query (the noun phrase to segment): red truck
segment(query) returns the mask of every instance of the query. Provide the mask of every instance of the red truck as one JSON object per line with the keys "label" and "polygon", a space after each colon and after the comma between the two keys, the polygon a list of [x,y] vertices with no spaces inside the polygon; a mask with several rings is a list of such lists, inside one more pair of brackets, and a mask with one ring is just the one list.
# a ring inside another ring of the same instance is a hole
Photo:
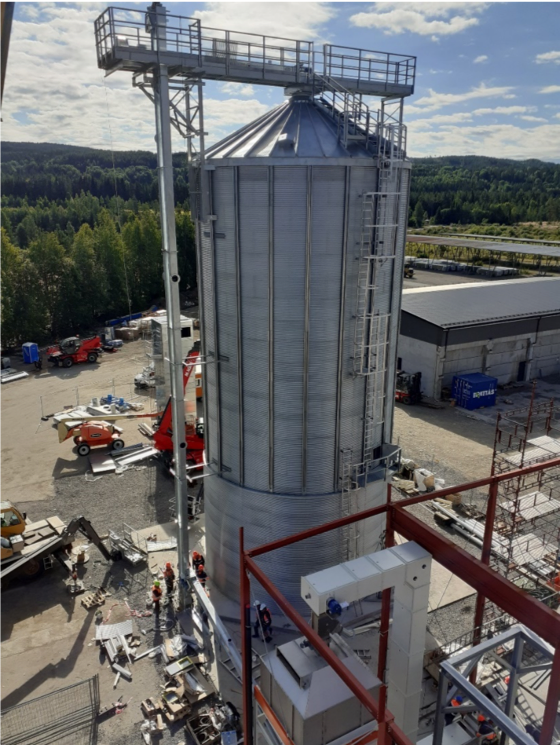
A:
{"label": "red truck", "polygon": [[47,360],[57,366],[62,366],[68,368],[75,364],[87,362],[92,363],[97,362],[99,356],[102,352],[102,344],[99,336],[95,336],[87,339],[81,339],[78,337],[71,337],[64,339],[58,344],[47,349]]}

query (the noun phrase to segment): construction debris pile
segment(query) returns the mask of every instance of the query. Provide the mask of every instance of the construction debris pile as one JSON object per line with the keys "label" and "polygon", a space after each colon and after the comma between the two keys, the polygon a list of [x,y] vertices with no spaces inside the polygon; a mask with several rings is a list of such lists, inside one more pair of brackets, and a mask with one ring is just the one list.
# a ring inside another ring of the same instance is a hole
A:
{"label": "construction debris pile", "polygon": [[[162,667],[164,682],[161,686],[161,694],[148,697],[141,702],[140,706],[144,719],[140,728],[144,742],[149,743],[168,726],[180,722],[199,745],[228,742],[237,743],[240,723],[238,712],[233,705],[222,701],[209,675],[210,655],[206,654],[203,640],[182,632],[174,634],[156,646],[141,650],[147,630],[136,628],[136,617],[152,617],[151,611],[138,612],[130,608],[126,601],[112,607],[107,615],[107,621],[116,606],[133,617],[119,623],[100,622],[96,627],[95,641],[108,660],[110,668],[115,674],[113,689],[117,688],[121,679],[132,680],[135,666],[142,660],[150,661]],[[170,615],[161,623],[156,613],[154,631],[163,631],[169,629]],[[231,739],[223,738],[224,733],[231,733]],[[97,611],[97,620],[101,620],[101,611]]]}

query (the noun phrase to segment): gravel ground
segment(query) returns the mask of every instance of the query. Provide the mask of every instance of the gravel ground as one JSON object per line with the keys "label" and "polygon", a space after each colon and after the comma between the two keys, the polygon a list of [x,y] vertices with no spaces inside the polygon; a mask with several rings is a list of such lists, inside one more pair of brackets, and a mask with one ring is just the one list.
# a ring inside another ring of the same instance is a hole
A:
{"label": "gravel ground", "polygon": [[[84,475],[57,479],[54,499],[23,503],[19,506],[36,520],[57,513],[65,522],[80,514],[88,518],[100,535],[106,534],[109,528],[121,533],[122,523],[115,523],[115,515],[136,529],[146,528],[156,523],[165,523],[171,519],[169,502],[173,495],[173,483],[160,464],[154,461],[142,467],[128,470],[121,477],[109,473],[93,483],[85,480]],[[121,679],[116,691],[112,692],[113,672],[107,669],[108,663],[95,644],[87,648],[94,631],[93,612],[86,612],[76,600],[75,614],[84,615],[86,630],[79,653],[74,658],[73,649],[67,655],[68,670],[53,677],[65,677],[70,674],[83,678],[99,673],[102,706],[122,695],[124,701],[132,700],[124,713],[102,722],[99,728],[98,745],[133,745],[142,740],[139,729],[143,719],[140,709],[140,701],[149,696],[157,696],[164,679],[162,658],[142,660],[132,666],[133,678],[131,682]],[[113,562],[105,560],[96,548],[91,547],[90,560],[79,568],[80,577],[85,583],[86,591],[105,586],[112,595],[102,608],[105,620],[110,610],[110,623],[126,620],[129,616],[124,601],[138,611],[146,609],[146,600],[153,578],[148,566],[133,567],[126,561]],[[37,608],[42,607],[42,598],[49,595],[64,598],[64,570],[56,565],[41,581],[29,585],[37,595]],[[159,644],[173,635],[173,630],[162,632],[154,630],[154,617],[133,619],[136,633],[146,630],[139,653]],[[180,722],[165,728],[158,740],[161,744],[192,742]],[[13,597],[12,623],[17,623],[29,610],[17,607],[22,583],[15,580],[4,596],[6,603]],[[20,686],[3,698],[3,706],[13,705],[23,699]],[[10,638],[11,626],[3,626],[3,638]],[[62,680],[54,688],[61,688],[71,682]],[[175,619],[172,609],[168,616],[171,624]]]}

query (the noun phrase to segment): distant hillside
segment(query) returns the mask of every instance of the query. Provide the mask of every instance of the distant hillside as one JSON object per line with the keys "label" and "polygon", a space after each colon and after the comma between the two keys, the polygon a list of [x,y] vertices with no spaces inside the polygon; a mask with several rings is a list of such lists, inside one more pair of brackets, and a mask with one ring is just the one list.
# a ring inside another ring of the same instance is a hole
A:
{"label": "distant hillside", "polygon": [[521,222],[560,221],[560,165],[536,160],[519,161],[475,156],[448,156],[444,157],[413,159],[413,171],[411,189],[411,226],[420,227],[427,220],[438,225],[495,223],[509,225]]}
{"label": "distant hillside", "polygon": [[[475,156],[447,156],[443,157],[414,159],[410,206],[410,226],[419,227],[427,222],[442,225],[495,223],[509,225],[519,222],[560,221],[560,165],[536,160],[519,161]],[[120,198],[144,203],[157,201],[156,155],[146,151],[111,152],[107,150],[43,143],[5,143],[1,144],[3,206],[19,207],[24,199],[30,206],[41,200],[60,202],[84,193],[103,199],[115,198],[115,185]],[[188,178],[184,154],[176,154],[174,158],[176,201],[182,204],[188,197]]]}
{"label": "distant hillside", "polygon": [[[3,142],[1,152],[2,176],[2,192],[4,206],[16,206],[19,199],[27,199],[29,204],[34,204],[37,199],[62,200],[77,196],[82,192],[97,197],[106,198],[115,197],[115,189],[124,200],[135,199],[141,202],[150,202],[157,199],[156,154],[146,151],[111,151],[91,148],[45,143],[21,143]],[[186,158],[181,154],[175,154],[174,161],[176,200],[183,203],[188,197]]]}

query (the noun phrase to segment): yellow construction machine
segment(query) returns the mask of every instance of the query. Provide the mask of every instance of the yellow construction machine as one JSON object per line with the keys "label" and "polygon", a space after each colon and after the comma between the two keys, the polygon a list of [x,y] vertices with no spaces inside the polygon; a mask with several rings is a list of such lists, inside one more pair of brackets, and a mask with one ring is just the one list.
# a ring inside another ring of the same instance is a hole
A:
{"label": "yellow construction machine", "polygon": [[82,516],[76,517],[66,525],[59,517],[55,516],[32,523],[27,522],[27,516],[9,501],[2,501],[0,505],[1,519],[1,576],[3,584],[8,576],[24,575],[29,578],[39,575],[44,567],[43,559],[51,556],[57,559],[70,574],[73,570],[73,564],[68,555],[77,533],[81,533],[97,546],[106,559],[116,558],[110,553],[89,521]]}

